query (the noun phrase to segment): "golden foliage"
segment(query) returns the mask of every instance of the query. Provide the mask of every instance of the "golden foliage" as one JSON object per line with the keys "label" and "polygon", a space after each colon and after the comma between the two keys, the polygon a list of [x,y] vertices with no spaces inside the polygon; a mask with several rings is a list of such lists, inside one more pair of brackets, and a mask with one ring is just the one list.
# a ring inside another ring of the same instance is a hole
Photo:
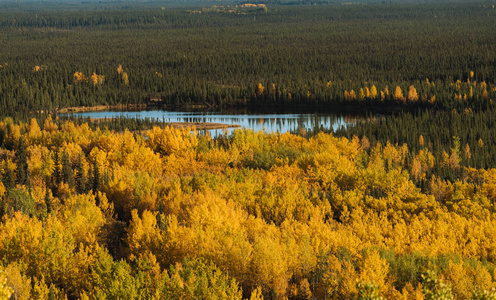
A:
{"label": "golden foliage", "polygon": [[352,90],[349,92],[345,90],[344,95],[344,96],[347,101],[351,101],[356,99],[357,98],[356,94],[354,90]]}
{"label": "golden foliage", "polygon": [[412,84],[409,88],[408,96],[407,98],[408,100],[413,102],[418,100],[418,98],[419,98],[416,90],[414,86]]}
{"label": "golden foliage", "polygon": [[370,90],[370,96],[373,100],[374,99],[377,97],[378,92],[376,87],[374,86],[376,85],[372,85],[371,89]]}
{"label": "golden foliage", "polygon": [[103,84],[105,80],[105,76],[103,75],[99,75],[94,72],[90,78],[93,85],[101,85]]}
{"label": "golden foliage", "polygon": [[366,96],[363,88],[360,88],[358,96],[358,100],[364,100]]}
{"label": "golden foliage", "polygon": [[[0,196],[5,204],[33,201],[32,214],[11,208],[0,224],[0,257],[4,263],[8,284],[17,297],[31,298],[42,297],[97,299],[114,293],[130,299],[143,292],[143,298],[185,296],[204,282],[226,282],[214,292],[211,285],[204,286],[204,292],[214,298],[227,294],[261,299],[271,294],[296,299],[353,299],[369,288],[381,297],[395,299],[421,299],[428,291],[420,281],[420,269],[444,260],[438,275],[451,286],[455,298],[471,298],[476,290],[489,290],[495,286],[492,263],[496,260],[496,219],[493,215],[496,198],[496,170],[462,169],[460,158],[470,159],[470,147],[460,148],[459,143],[438,162],[424,145],[423,136],[419,137],[420,150],[414,152],[407,145],[373,144],[365,137],[348,139],[322,133],[306,138],[290,134],[269,134],[238,129],[224,142],[199,135],[194,129],[154,128],[140,135],[128,131],[117,133],[106,130],[91,130],[87,124],[79,125],[68,122],[59,125],[48,117],[42,130],[35,121],[17,126],[10,120],[0,121],[0,131],[10,128],[4,142],[14,149],[21,138],[26,141],[31,188],[20,186],[13,188],[0,183]],[[55,178],[64,169],[54,153],[67,153],[73,177],[78,177],[81,168],[84,181],[97,165],[104,180],[100,189],[81,191],[65,182],[46,182],[47,178]],[[452,181],[428,175],[437,164],[464,173],[465,180]],[[17,171],[15,155],[7,153],[1,164],[2,175]]]}
{"label": "golden foliage", "polygon": [[78,71],[73,74],[74,79],[74,83],[77,84],[83,82],[87,82],[88,80],[86,76],[81,72]]}
{"label": "golden foliage", "polygon": [[428,102],[432,105],[436,102],[436,97],[434,94],[429,100]]}
{"label": "golden foliage", "polygon": [[9,299],[11,295],[12,295],[14,291],[8,284],[8,280],[6,274],[6,272],[2,269],[4,268],[0,268],[0,299]]}
{"label": "golden foliage", "polygon": [[256,93],[257,97],[261,97],[263,94],[264,88],[262,84],[260,83],[259,83],[256,89]]}
{"label": "golden foliage", "polygon": [[123,72],[121,75],[122,81],[123,81],[125,85],[129,85],[129,80],[127,72]]}
{"label": "golden foliage", "polygon": [[489,95],[486,89],[484,89],[481,96],[483,100],[484,99],[487,100],[489,99]]}
{"label": "golden foliage", "polygon": [[395,100],[403,102],[405,101],[405,98],[404,97],[400,86],[396,86],[395,91],[393,97]]}

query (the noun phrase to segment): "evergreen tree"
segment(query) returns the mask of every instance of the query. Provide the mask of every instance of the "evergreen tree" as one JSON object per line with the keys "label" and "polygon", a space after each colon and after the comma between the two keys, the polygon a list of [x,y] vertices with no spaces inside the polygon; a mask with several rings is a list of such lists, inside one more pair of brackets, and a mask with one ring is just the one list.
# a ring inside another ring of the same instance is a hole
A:
{"label": "evergreen tree", "polygon": [[80,194],[82,194],[86,192],[86,186],[84,176],[84,171],[82,161],[82,155],[79,155],[79,156],[76,167],[76,175],[75,180],[76,192]]}
{"label": "evergreen tree", "polygon": [[2,182],[7,190],[13,188],[15,183],[14,182],[14,175],[12,170],[8,168],[6,168],[3,174],[2,181]]}
{"label": "evergreen tree", "polygon": [[52,182],[55,187],[57,187],[61,182],[62,181],[60,169],[60,155],[58,150],[57,148],[54,152],[54,170],[52,174]]}
{"label": "evergreen tree", "polygon": [[95,192],[99,190],[101,186],[101,177],[98,163],[96,159],[94,161],[93,168],[92,187],[91,187],[94,193]]}
{"label": "evergreen tree", "polygon": [[93,165],[90,164],[87,176],[87,180],[85,182],[85,190],[88,191],[92,190],[93,188],[93,178],[94,180],[93,171]]}
{"label": "evergreen tree", "polygon": [[54,152],[54,169],[52,175],[51,181],[52,187],[52,191],[55,196],[58,196],[58,192],[59,184],[61,183],[60,164],[60,155],[58,150],[57,148]]}
{"label": "evergreen tree", "polygon": [[166,224],[165,219],[164,221],[162,217],[162,213],[164,210],[164,205],[162,200],[160,200],[159,203],[157,210],[156,219],[157,223],[157,227],[161,230],[165,230],[166,228]]}
{"label": "evergreen tree", "polygon": [[45,201],[47,213],[50,214],[52,210],[52,201],[50,195],[50,190],[49,185],[47,180],[46,185]]}
{"label": "evergreen tree", "polygon": [[19,143],[18,148],[16,153],[17,173],[17,183],[21,185],[29,185],[29,172],[27,160],[27,152],[23,136],[19,139]]}
{"label": "evergreen tree", "polygon": [[71,189],[75,186],[75,182],[73,173],[70,161],[69,156],[65,151],[62,155],[62,175],[63,181],[67,183]]}

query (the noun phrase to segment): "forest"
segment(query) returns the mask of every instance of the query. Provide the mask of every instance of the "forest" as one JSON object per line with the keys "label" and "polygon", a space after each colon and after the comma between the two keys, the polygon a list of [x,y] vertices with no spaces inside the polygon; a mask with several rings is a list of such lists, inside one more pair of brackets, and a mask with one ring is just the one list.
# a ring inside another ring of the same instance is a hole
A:
{"label": "forest", "polygon": [[55,112],[62,107],[148,103],[155,98],[163,107],[173,108],[200,105],[208,108],[247,105],[258,107],[276,107],[313,106],[330,110],[345,107],[365,110],[401,107],[405,109],[427,108],[484,110],[493,105],[489,100],[495,96],[496,59],[493,23],[496,11],[490,2],[455,3],[375,5],[267,6],[228,5],[211,7],[189,7],[181,9],[141,6],[126,9],[110,8],[77,11],[73,9],[32,10],[11,8],[0,11],[0,41],[3,46],[0,55],[0,90],[2,115],[21,118],[33,111]]}
{"label": "forest", "polygon": [[[0,299],[461,299],[496,299],[496,111],[492,102],[496,100],[495,1],[378,2],[306,1],[276,0],[267,2],[165,3],[118,2],[49,4],[0,2],[0,274]],[[97,122],[84,118],[58,116],[62,109],[103,105],[139,105],[169,109],[252,107],[259,109],[336,110],[359,112],[368,116],[352,126],[326,132],[317,127],[285,134],[241,129],[212,138],[194,128],[176,129],[154,119],[114,118]]]}

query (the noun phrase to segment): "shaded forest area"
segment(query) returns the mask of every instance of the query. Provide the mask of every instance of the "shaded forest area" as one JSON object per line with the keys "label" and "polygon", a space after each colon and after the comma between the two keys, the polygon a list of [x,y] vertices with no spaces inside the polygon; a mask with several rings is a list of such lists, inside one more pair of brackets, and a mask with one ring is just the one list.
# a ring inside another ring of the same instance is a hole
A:
{"label": "shaded forest area", "polygon": [[[177,9],[137,7],[130,9],[92,10],[0,11],[0,41],[3,46],[0,55],[0,94],[2,113],[9,116],[42,110],[51,112],[60,107],[142,103],[154,99],[170,107],[197,105],[211,107],[240,105],[269,106],[317,106],[330,109],[351,105],[355,109],[371,109],[379,107],[434,107],[438,109],[461,109],[467,107],[480,110],[491,106],[490,98],[494,98],[496,73],[493,26],[496,11],[489,2],[441,4],[398,4],[352,5],[245,7],[239,5]],[[417,94],[410,97],[411,86]]]}

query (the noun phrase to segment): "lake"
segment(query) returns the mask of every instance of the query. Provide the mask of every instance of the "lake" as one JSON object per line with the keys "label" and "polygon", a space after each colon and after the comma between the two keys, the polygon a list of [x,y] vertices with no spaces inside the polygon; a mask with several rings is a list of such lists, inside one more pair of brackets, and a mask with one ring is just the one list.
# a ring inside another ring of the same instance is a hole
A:
{"label": "lake", "polygon": [[[275,133],[296,132],[303,129],[308,130],[312,130],[316,128],[327,130],[331,129],[336,130],[354,123],[358,120],[363,119],[363,115],[348,113],[297,112],[265,113],[257,112],[250,110],[245,109],[235,111],[231,110],[225,111],[174,111],[154,110],[132,111],[107,111],[85,112],[69,114],[62,114],[62,116],[76,116],[94,118],[112,118],[116,117],[145,118],[155,119],[165,122],[189,122],[212,123],[219,123],[229,125],[237,124],[244,128],[251,129],[255,131],[265,130],[265,132]],[[209,131],[213,137],[218,135],[224,133],[227,129],[214,129]],[[237,128],[228,128],[228,134]]]}

